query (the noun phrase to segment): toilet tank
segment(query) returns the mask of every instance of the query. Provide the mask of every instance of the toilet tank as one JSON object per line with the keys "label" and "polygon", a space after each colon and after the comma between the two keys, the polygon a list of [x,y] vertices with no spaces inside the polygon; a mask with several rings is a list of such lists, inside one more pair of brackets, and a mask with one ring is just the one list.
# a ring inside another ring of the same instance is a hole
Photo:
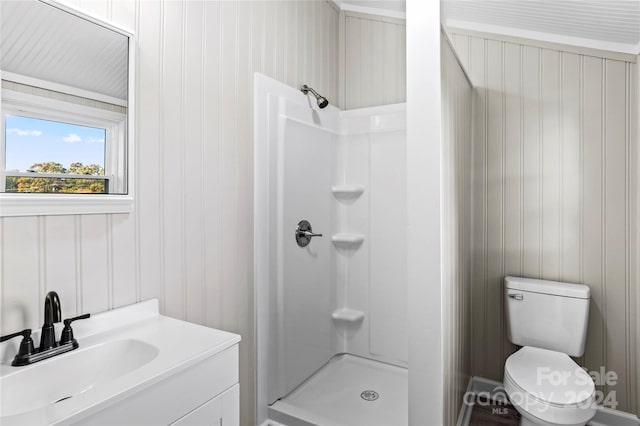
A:
{"label": "toilet tank", "polygon": [[505,277],[505,296],[508,336],[512,343],[522,346],[531,346],[565,353],[571,356],[582,356],[584,352],[588,322],[590,291],[589,287],[585,285],[515,277]]}

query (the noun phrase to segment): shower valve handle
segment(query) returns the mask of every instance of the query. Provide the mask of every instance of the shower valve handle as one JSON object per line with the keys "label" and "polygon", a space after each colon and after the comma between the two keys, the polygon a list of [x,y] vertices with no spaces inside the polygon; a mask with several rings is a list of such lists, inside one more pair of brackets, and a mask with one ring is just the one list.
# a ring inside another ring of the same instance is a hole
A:
{"label": "shower valve handle", "polygon": [[295,237],[297,244],[301,247],[306,247],[310,242],[313,237],[321,237],[324,235],[321,233],[313,233],[311,225],[307,220],[301,220],[298,224],[295,230]]}
{"label": "shower valve handle", "polygon": [[321,237],[324,235],[321,233],[315,233],[308,231],[297,231],[299,235],[300,234],[301,234],[307,237]]}

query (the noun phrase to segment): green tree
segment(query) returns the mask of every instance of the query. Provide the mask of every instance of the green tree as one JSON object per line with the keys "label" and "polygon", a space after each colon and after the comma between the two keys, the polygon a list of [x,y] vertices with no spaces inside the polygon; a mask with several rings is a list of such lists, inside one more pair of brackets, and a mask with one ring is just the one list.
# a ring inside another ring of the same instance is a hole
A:
{"label": "green tree", "polygon": [[48,162],[44,163],[35,163],[28,170],[34,173],[34,177],[7,177],[5,188],[7,192],[50,193],[105,193],[105,181],[93,179],[70,179],[63,176],[59,177],[37,177],[37,173],[51,173],[63,175],[68,174],[98,176],[104,176],[104,169],[97,164],[85,165],[79,162],[73,162],[67,170],[62,164],[54,162]]}
{"label": "green tree", "polygon": [[86,166],[79,162],[76,162],[71,164],[69,168],[67,173],[72,174],[96,175],[104,175],[104,169],[99,166],[95,164],[87,165]]}
{"label": "green tree", "polygon": [[17,192],[17,180],[18,178],[11,176],[10,176],[6,178],[5,189],[6,192]]}
{"label": "green tree", "polygon": [[35,173],[60,173],[62,174],[67,173],[67,169],[64,168],[62,164],[54,162],[49,162],[45,163],[36,163],[32,165],[28,170]]}

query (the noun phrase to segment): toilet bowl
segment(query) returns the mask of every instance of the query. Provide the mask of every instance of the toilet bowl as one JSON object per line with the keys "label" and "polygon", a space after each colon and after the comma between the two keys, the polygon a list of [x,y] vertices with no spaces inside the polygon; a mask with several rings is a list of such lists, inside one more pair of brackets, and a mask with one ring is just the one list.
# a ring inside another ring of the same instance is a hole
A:
{"label": "toilet bowl", "polygon": [[505,294],[508,337],[511,342],[523,347],[508,358],[505,364],[503,385],[512,404],[521,415],[521,426],[548,425],[583,426],[595,416],[595,386],[589,374],[573,361],[570,356],[580,356],[584,353],[590,300],[590,288],[584,285],[513,277],[505,277]]}
{"label": "toilet bowl", "polygon": [[559,352],[532,347],[524,347],[509,357],[506,362],[503,384],[506,392],[515,408],[521,415],[521,425],[559,425],[584,426],[595,414],[595,387],[590,376],[566,354]]}

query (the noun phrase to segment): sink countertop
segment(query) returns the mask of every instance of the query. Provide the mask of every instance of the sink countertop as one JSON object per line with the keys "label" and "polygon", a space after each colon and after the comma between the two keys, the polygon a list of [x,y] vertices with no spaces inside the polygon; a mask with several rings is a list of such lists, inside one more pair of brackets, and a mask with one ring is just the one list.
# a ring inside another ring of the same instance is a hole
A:
{"label": "sink countertop", "polygon": [[[125,398],[207,358],[213,356],[238,343],[242,339],[238,335],[166,317],[159,314],[158,301],[154,299],[92,316],[90,319],[79,321],[73,325],[74,333],[80,347],[73,351],[25,367],[12,367],[7,359],[9,354],[15,354],[15,350],[10,346],[3,348],[4,355],[0,367],[0,393],[12,391],[3,387],[3,379],[34,368],[50,367],[55,369],[56,361],[66,357],[70,357],[108,343],[123,340],[137,340],[157,348],[157,356],[142,366],[119,377],[95,385],[68,399],[26,412],[4,417],[0,412],[0,424],[7,425],[59,424],[75,422]],[[38,383],[26,383],[25,386],[38,386]],[[33,333],[34,342],[38,342],[37,333]],[[56,336],[60,334],[58,329]]]}

